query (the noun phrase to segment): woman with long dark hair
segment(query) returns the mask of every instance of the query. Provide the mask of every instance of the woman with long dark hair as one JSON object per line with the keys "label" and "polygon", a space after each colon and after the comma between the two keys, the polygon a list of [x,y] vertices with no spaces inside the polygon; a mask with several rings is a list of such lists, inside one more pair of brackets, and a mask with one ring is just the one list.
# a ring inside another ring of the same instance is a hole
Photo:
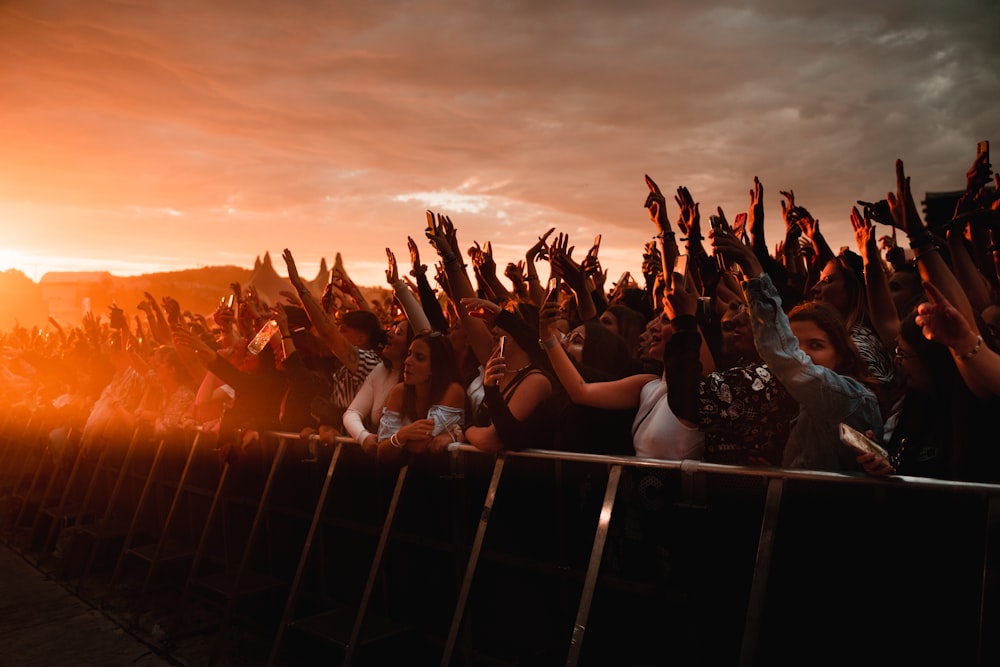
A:
{"label": "woman with long dark hair", "polygon": [[442,451],[450,442],[462,439],[460,430],[464,424],[466,399],[465,389],[461,383],[452,345],[446,336],[435,332],[419,334],[412,339],[403,366],[402,381],[391,389],[386,399],[378,429],[378,442],[375,448],[379,460],[389,462],[401,460],[404,452],[419,453],[426,451]]}

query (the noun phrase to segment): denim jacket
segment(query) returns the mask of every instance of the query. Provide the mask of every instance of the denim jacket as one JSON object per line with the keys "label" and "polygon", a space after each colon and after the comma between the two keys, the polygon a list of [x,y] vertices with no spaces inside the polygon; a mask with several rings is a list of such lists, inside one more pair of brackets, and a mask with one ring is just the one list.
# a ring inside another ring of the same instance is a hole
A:
{"label": "denim jacket", "polygon": [[839,423],[844,422],[862,432],[871,429],[880,441],[882,435],[883,423],[876,395],[860,382],[813,363],[808,355],[801,350],[784,311],[776,288],[768,275],[764,273],[743,283],[743,288],[746,295],[758,353],[785,388],[799,402],[799,413],[789,434],[782,462],[783,467],[836,471],[860,471],[854,451],[839,441]]}

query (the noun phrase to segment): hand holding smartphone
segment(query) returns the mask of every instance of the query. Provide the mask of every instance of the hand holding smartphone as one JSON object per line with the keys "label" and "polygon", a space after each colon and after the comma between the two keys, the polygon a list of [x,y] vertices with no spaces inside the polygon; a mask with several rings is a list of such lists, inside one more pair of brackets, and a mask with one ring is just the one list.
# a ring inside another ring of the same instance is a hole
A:
{"label": "hand holding smartphone", "polygon": [[560,280],[558,276],[554,275],[548,279],[547,292],[544,302],[558,302],[560,287]]}
{"label": "hand holding smartphone", "polygon": [[889,455],[887,451],[875,442],[859,431],[850,426],[845,423],[839,423],[840,438],[843,443],[863,454],[873,454],[883,458],[888,459]]}

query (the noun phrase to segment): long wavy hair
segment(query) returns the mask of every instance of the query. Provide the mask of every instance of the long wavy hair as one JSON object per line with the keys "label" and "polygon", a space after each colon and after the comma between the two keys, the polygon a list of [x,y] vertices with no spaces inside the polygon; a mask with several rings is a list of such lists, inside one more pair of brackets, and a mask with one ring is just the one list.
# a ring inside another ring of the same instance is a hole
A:
{"label": "long wavy hair", "polygon": [[[438,332],[423,332],[414,336],[411,343],[421,339],[426,343],[430,352],[431,370],[429,405],[438,404],[452,383],[462,384],[461,378],[456,359],[454,349],[449,338]],[[412,385],[404,385],[403,408],[403,414],[413,420],[425,417],[417,414],[416,405],[416,388]]]}
{"label": "long wavy hair", "polygon": [[858,255],[848,250],[828,262],[834,264],[842,277],[848,297],[848,312],[841,313],[848,331],[859,325],[872,328],[868,308],[867,295],[864,276],[863,259]]}
{"label": "long wavy hair", "polygon": [[833,370],[839,374],[851,377],[867,385],[872,386],[872,380],[868,374],[867,367],[851,339],[844,319],[836,307],[826,302],[810,301],[795,306],[788,314],[789,322],[808,321],[815,323],[828,337],[837,354],[838,364]]}

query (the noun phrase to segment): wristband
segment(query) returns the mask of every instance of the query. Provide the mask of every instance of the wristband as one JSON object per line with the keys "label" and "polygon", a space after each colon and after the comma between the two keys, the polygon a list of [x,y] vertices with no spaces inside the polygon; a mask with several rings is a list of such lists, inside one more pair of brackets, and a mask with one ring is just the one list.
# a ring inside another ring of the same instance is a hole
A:
{"label": "wristband", "polygon": [[559,339],[554,335],[546,340],[539,340],[539,345],[542,350],[550,350],[559,345]]}
{"label": "wristband", "polygon": [[397,440],[397,433],[393,433],[390,437],[390,443],[393,447],[397,448],[401,448],[404,446]]}
{"label": "wristband", "polygon": [[919,261],[922,259],[924,254],[935,252],[940,252],[941,248],[935,244],[928,247],[919,248],[920,252],[915,254],[915,260]]}
{"label": "wristband", "polygon": [[923,245],[933,243],[934,237],[931,231],[926,228],[914,237],[911,237],[909,241],[909,247],[914,250]]}
{"label": "wristband", "polygon": [[971,351],[965,354],[957,355],[959,359],[963,361],[967,361],[971,359],[977,355],[980,350],[983,343],[983,339],[981,335],[977,335],[977,340],[975,345]]}
{"label": "wristband", "polygon": [[284,335],[280,338],[282,338],[282,340],[288,339],[292,339],[294,337],[291,335]]}

